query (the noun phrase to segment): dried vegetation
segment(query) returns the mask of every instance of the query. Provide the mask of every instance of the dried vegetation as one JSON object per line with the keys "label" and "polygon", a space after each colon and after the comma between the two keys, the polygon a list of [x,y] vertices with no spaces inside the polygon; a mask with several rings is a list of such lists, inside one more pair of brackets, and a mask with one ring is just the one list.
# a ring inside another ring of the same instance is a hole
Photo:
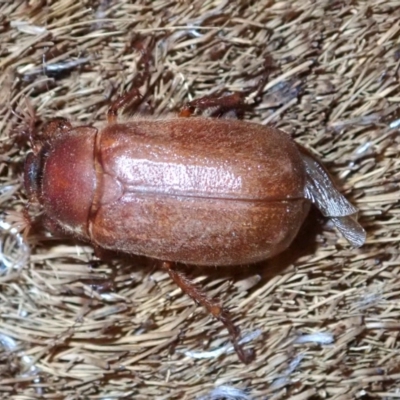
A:
{"label": "dried vegetation", "polygon": [[[391,399],[400,397],[400,266],[399,249],[400,211],[399,205],[400,53],[400,9],[398,0],[295,0],[291,1],[157,0],[17,1],[0,1],[0,195],[2,240],[0,273],[0,397],[7,399],[231,399]],[[183,295],[151,261],[135,260],[97,262],[90,247],[46,235],[43,231],[32,229],[27,239],[32,251],[29,261],[23,238],[9,231],[7,223],[19,231],[27,224],[21,213],[26,201],[21,185],[22,162],[28,149],[25,123],[35,109],[37,125],[54,116],[68,117],[76,124],[102,123],[109,100],[129,87],[140,69],[141,49],[152,45],[151,80],[141,85],[145,103],[155,113],[175,111],[184,101],[225,88],[235,92],[253,87],[267,69],[269,76],[259,102],[249,91],[245,118],[281,127],[322,158],[348,197],[360,208],[360,220],[368,232],[367,245],[354,251],[316,213],[311,214],[297,241],[287,253],[256,267],[244,268],[239,274],[228,271],[193,271],[193,275],[214,295],[220,297],[236,316],[245,336],[257,350],[257,361],[244,367],[229,348],[226,331]]]}

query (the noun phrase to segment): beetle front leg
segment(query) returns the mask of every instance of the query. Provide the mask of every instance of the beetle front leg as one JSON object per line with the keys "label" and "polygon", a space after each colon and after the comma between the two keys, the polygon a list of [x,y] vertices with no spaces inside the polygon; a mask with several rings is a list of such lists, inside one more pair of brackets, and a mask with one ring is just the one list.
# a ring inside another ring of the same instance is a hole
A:
{"label": "beetle front leg", "polygon": [[125,108],[128,104],[135,105],[139,105],[144,96],[140,93],[139,89],[150,77],[150,67],[152,60],[152,50],[154,47],[154,40],[151,39],[149,44],[146,46],[142,43],[139,44],[138,49],[141,53],[141,57],[138,63],[138,67],[142,66],[143,70],[136,75],[133,80],[129,91],[121,95],[115,100],[111,104],[107,112],[107,119],[108,123],[117,123],[118,110]]}
{"label": "beetle front leg", "polygon": [[189,117],[193,115],[196,109],[198,109],[203,111],[209,109],[215,108],[217,111],[222,113],[231,110],[237,110],[244,107],[245,105],[243,101],[243,95],[238,92],[225,95],[217,94],[206,96],[189,102],[182,107],[179,113],[179,117]]}
{"label": "beetle front leg", "polygon": [[130,91],[120,96],[115,100],[113,102],[110,106],[107,112],[107,123],[116,123],[117,121],[118,113],[119,109],[125,108],[128,104],[132,104],[139,103],[143,98],[137,87],[133,87]]}
{"label": "beetle front leg", "polygon": [[240,360],[245,364],[249,364],[254,358],[254,350],[246,350],[239,344],[240,334],[240,329],[236,326],[234,324],[227,310],[220,305],[219,301],[209,298],[204,291],[200,289],[192,282],[188,278],[185,274],[174,269],[172,262],[163,262],[162,266],[168,273],[172,279],[181,289],[185,293],[197,303],[201,305],[218,320],[223,323],[228,331],[234,348]]}
{"label": "beetle front leg", "polygon": [[270,64],[272,62],[266,58],[264,69],[262,76],[255,85],[243,91],[224,94],[224,91],[196,99],[185,104],[181,109],[179,113],[179,117],[189,117],[193,115],[196,109],[203,111],[209,109],[215,108],[217,110],[214,112],[222,114],[228,111],[243,111],[247,106],[245,99],[250,93],[254,93],[253,98],[258,99],[262,94],[265,85],[268,80],[272,68]]}

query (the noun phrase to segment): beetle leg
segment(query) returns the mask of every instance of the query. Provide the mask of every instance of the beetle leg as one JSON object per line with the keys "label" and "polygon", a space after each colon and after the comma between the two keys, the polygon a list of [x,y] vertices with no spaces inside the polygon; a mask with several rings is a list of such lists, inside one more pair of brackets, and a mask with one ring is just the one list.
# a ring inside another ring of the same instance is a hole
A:
{"label": "beetle leg", "polygon": [[264,71],[261,77],[255,85],[243,91],[226,94],[222,92],[217,93],[199,98],[189,102],[182,107],[179,113],[179,117],[189,117],[193,115],[196,109],[202,110],[203,111],[207,109],[216,108],[216,113],[222,114],[229,110],[242,111],[247,106],[244,100],[247,95],[254,92],[253,99],[259,99],[268,80],[271,70],[275,68],[272,64],[271,58],[266,58],[264,65]]}
{"label": "beetle leg", "polygon": [[248,105],[244,102],[245,98],[250,92],[254,92],[254,98],[258,98],[261,94],[266,82],[266,78],[264,77],[259,80],[256,86],[247,91],[228,93],[217,93],[199,98],[186,103],[181,109],[179,113],[179,117],[189,117],[193,115],[196,109],[203,111],[209,109],[215,109],[214,113],[220,115],[228,111],[234,110],[235,111],[243,111]]}
{"label": "beetle leg", "polygon": [[143,70],[138,73],[133,79],[131,85],[131,89],[127,92],[118,97],[117,99],[112,102],[107,112],[107,119],[108,123],[116,123],[119,109],[124,108],[130,103],[135,105],[140,103],[143,99],[143,95],[140,93],[138,88],[141,87],[150,76],[150,67],[152,59],[152,54],[151,52],[154,46],[154,41],[155,40],[151,39],[147,47],[143,43],[139,43],[136,47],[141,53],[141,57],[137,63],[138,68],[142,66]]}
{"label": "beetle leg", "polygon": [[250,363],[254,358],[254,352],[251,350],[244,350],[242,346],[239,344],[240,334],[240,330],[233,322],[228,311],[220,305],[219,301],[209,298],[204,291],[200,289],[192,282],[188,278],[185,274],[174,269],[172,262],[163,262],[162,266],[168,273],[172,279],[181,289],[185,293],[197,303],[201,305],[218,320],[223,323],[228,331],[234,348],[240,360],[246,364]]}
{"label": "beetle leg", "polygon": [[239,92],[229,94],[225,95],[221,95],[215,94],[202,97],[189,102],[182,107],[179,113],[179,117],[189,117],[193,115],[196,109],[202,110],[202,111],[213,108],[217,109],[217,111],[222,113],[229,110],[233,110],[241,108],[245,105],[243,101],[243,94]]}
{"label": "beetle leg", "polygon": [[116,123],[117,121],[118,110],[125,107],[130,103],[137,102],[139,103],[143,98],[136,86],[126,93],[118,97],[110,106],[107,112],[107,119],[108,123]]}

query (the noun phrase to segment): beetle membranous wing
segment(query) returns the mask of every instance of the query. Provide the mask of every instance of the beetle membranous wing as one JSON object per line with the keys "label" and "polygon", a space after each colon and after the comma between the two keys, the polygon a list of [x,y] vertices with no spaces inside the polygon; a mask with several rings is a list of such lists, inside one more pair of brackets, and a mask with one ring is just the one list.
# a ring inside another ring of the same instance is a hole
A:
{"label": "beetle membranous wing", "polygon": [[331,217],[338,217],[355,214],[358,211],[356,207],[349,203],[345,197],[336,189],[331,179],[319,162],[307,154],[302,153],[302,157],[306,168],[307,180],[305,188],[305,197],[311,201],[320,209],[324,216]]}
{"label": "beetle membranous wing", "polygon": [[324,216],[329,217],[338,230],[346,239],[350,244],[356,247],[360,247],[365,242],[366,233],[356,219],[357,208],[350,204],[344,196],[337,190],[328,174],[320,163],[306,150],[299,146],[302,151],[302,156],[306,169],[307,176],[304,191],[304,196],[317,206]]}
{"label": "beetle membranous wing", "polygon": [[355,247],[360,247],[364,244],[366,237],[365,231],[357,221],[354,216],[346,216],[342,217],[332,217],[331,220],[335,226],[347,241]]}

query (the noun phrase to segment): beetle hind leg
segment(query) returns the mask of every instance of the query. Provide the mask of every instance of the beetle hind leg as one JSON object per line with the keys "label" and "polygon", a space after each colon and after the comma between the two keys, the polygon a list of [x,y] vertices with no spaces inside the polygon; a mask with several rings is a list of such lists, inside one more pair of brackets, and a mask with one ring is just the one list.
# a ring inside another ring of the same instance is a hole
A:
{"label": "beetle hind leg", "polygon": [[220,305],[219,301],[209,298],[204,291],[200,289],[192,282],[188,278],[185,274],[174,269],[172,262],[163,262],[162,266],[168,273],[172,279],[181,289],[185,293],[197,303],[203,306],[211,314],[225,326],[228,331],[234,348],[239,358],[243,363],[248,364],[254,359],[254,350],[246,350],[239,344],[240,336],[240,329],[236,326],[234,324],[228,311]]}

